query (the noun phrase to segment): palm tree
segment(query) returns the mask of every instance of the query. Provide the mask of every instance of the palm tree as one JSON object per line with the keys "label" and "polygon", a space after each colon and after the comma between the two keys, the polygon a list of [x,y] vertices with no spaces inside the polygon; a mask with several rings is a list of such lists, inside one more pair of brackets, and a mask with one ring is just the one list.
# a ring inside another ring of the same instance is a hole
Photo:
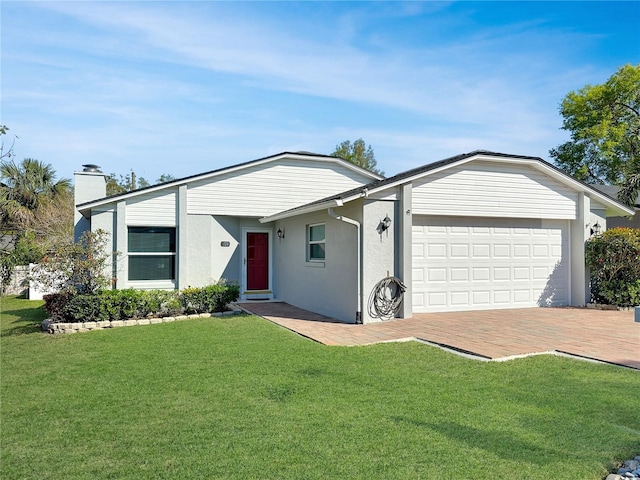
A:
{"label": "palm tree", "polygon": [[629,206],[634,206],[638,204],[638,200],[640,197],[640,172],[628,175],[621,187],[618,197],[622,202]]}
{"label": "palm tree", "polygon": [[32,158],[27,158],[17,165],[14,161],[0,162],[0,219],[4,228],[22,229],[31,222],[39,208],[48,202],[57,200],[70,193],[71,185],[71,180],[65,178],[55,181],[55,171],[52,166]]}

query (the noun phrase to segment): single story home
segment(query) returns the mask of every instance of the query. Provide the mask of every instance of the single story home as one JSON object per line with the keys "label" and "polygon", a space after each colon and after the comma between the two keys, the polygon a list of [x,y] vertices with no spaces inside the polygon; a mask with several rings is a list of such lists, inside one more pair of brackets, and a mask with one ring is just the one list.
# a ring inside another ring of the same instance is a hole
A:
{"label": "single story home", "polygon": [[[395,276],[405,289],[396,317],[411,317],[414,313],[543,306],[585,305],[589,299],[589,282],[584,260],[585,242],[596,224],[605,229],[608,216],[629,216],[635,212],[611,197],[571,177],[540,158],[483,151],[470,152],[384,178],[338,158],[304,152],[287,152],[105,198],[106,177],[94,164],[75,174],[76,236],[89,229],[109,231],[114,260],[115,288],[182,288],[205,285],[221,278],[240,283],[242,300],[279,300],[349,323],[370,323],[382,319],[367,305],[382,280]],[[396,282],[394,293],[401,294]]]}

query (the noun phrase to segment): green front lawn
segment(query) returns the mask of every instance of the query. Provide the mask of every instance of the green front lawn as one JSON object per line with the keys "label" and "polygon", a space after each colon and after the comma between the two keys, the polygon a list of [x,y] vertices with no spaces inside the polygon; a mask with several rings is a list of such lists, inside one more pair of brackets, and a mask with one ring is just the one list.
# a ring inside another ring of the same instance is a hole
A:
{"label": "green front lawn", "polygon": [[415,342],[358,347],[326,347],[307,340],[259,318],[250,316],[214,318],[59,336],[40,334],[34,324],[45,316],[37,302],[8,298],[1,303],[1,438],[0,477],[44,479],[104,478],[296,479],[524,478],[529,479],[572,478],[601,479],[616,462],[640,454],[640,373],[627,369],[543,355],[499,364],[467,360]]}

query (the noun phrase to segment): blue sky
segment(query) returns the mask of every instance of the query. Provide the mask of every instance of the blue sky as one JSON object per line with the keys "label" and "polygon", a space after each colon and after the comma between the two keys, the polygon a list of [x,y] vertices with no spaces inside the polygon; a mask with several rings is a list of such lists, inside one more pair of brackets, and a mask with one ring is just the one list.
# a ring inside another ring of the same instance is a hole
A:
{"label": "blue sky", "polygon": [[1,120],[17,138],[14,150],[19,160],[28,156],[52,164],[60,176],[69,177],[85,163],[100,164],[106,173],[127,174],[131,169],[151,182],[164,173],[182,177],[286,151],[302,150],[328,154],[343,140],[362,138],[375,150],[378,166],[388,175],[477,148],[548,158],[548,150],[567,140],[557,105],[569,91],[606,81],[622,64],[640,64],[640,2],[241,2],[125,2],[16,2],[1,1]]}

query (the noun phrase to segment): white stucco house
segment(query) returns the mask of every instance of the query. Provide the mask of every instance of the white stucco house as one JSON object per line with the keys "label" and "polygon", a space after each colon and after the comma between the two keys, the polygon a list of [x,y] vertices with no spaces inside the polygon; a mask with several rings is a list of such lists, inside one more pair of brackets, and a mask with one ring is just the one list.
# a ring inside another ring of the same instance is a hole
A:
{"label": "white stucco house", "polygon": [[304,152],[284,153],[118,195],[105,197],[106,176],[91,165],[76,174],[76,236],[86,229],[110,231],[111,250],[119,252],[112,265],[116,288],[182,288],[205,285],[221,278],[240,283],[242,300],[275,299],[347,322],[378,322],[367,310],[367,300],[376,284],[385,277],[396,276],[406,287],[398,317],[411,317],[413,313],[544,306],[585,305],[589,298],[588,274],[584,261],[584,246],[595,223],[605,229],[607,216],[631,216],[634,212],[608,195],[570,177],[540,158],[475,150],[384,179],[338,158]]}

